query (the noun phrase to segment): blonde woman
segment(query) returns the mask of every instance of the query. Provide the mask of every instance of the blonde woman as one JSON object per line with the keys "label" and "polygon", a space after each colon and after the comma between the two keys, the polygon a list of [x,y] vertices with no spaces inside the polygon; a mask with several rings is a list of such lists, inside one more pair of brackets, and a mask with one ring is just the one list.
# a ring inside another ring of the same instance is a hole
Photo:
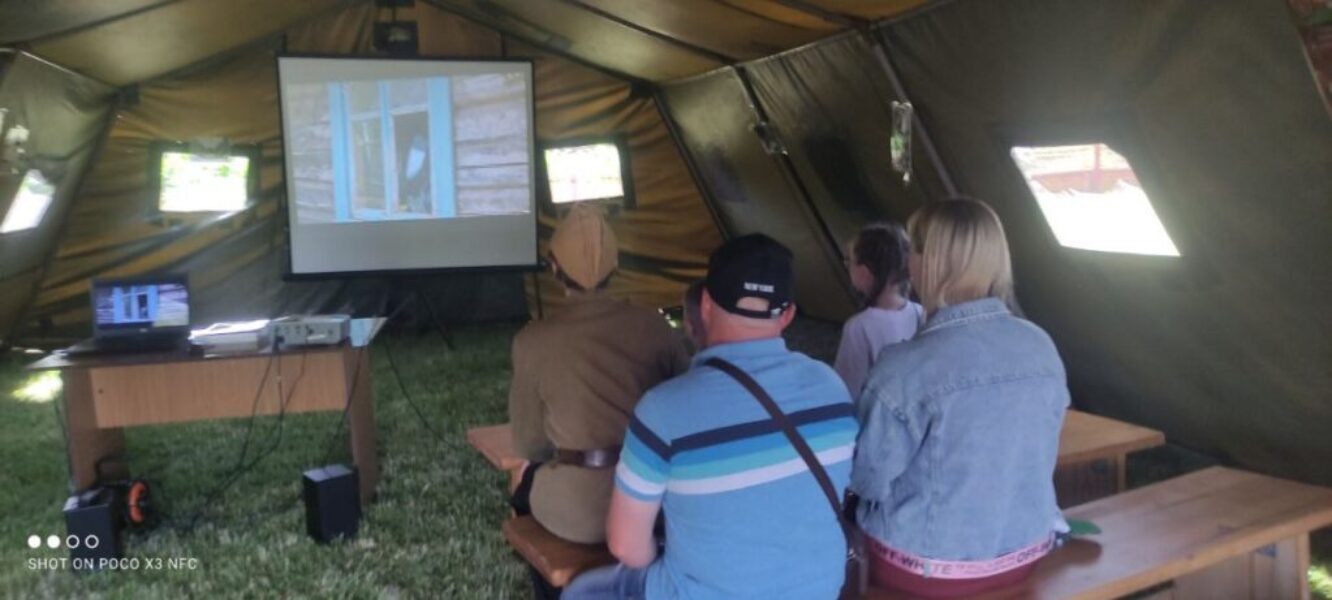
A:
{"label": "blonde woman", "polygon": [[924,597],[945,598],[972,594],[1021,582],[1055,545],[1056,533],[1067,529],[1056,504],[1052,481],[1062,420],[1069,401],[1064,369],[1054,344],[1042,329],[1012,314],[1013,285],[1008,247],[1000,219],[988,205],[972,199],[954,199],[927,205],[912,216],[907,227],[911,239],[910,276],[929,318],[913,340],[886,347],[873,367],[857,405],[862,427],[850,487],[861,498],[856,517],[870,549],[871,577],[878,585]]}

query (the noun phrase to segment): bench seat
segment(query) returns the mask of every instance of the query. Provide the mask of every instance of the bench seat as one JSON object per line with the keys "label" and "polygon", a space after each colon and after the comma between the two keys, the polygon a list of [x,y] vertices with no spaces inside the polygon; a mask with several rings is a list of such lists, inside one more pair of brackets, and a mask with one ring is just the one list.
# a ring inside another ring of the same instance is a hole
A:
{"label": "bench seat", "polygon": [[505,471],[511,471],[521,467],[524,461],[513,449],[512,433],[509,425],[505,423],[497,425],[476,427],[467,430],[466,439],[471,446],[483,455],[490,464],[496,468]]}
{"label": "bench seat", "polygon": [[509,518],[502,526],[503,534],[510,545],[554,587],[563,588],[576,576],[584,571],[617,562],[604,544],[581,544],[567,541],[556,536],[544,528],[531,516]]}
{"label": "bench seat", "polygon": [[[1168,584],[1150,599],[1257,598],[1290,599],[1308,598],[1309,532],[1332,524],[1332,490],[1227,468],[1214,467],[1067,510],[1066,517],[1092,521],[1103,531],[1095,536],[1074,540],[1042,561],[1031,579],[1020,586],[981,596],[987,600],[1014,599],[1110,599]],[[884,590],[873,590],[866,597],[882,600],[907,598]]]}

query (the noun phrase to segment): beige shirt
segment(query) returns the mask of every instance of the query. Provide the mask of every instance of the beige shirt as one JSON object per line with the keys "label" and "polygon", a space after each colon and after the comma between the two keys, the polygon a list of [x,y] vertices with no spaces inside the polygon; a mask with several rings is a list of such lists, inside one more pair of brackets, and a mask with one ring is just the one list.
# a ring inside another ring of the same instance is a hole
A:
{"label": "beige shirt", "polygon": [[[621,446],[632,411],[646,390],[684,371],[689,363],[683,345],[660,315],[649,309],[631,306],[600,293],[576,296],[555,315],[522,328],[513,342],[513,375],[509,399],[509,413],[515,451],[531,461],[548,460],[552,449],[587,450]],[[613,484],[613,468],[591,469],[548,462],[537,471],[530,497],[534,518],[553,533],[571,541],[596,544],[605,540],[605,520]]]}

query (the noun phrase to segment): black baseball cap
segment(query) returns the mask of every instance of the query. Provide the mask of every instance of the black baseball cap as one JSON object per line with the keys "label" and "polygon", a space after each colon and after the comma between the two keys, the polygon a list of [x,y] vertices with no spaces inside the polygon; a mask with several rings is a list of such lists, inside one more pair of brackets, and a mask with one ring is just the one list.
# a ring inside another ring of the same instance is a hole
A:
{"label": "black baseball cap", "polygon": [[[728,312],[747,317],[765,319],[778,317],[790,306],[794,276],[793,269],[793,256],[790,250],[772,238],[762,234],[750,234],[727,241],[710,256],[705,286],[711,299]],[[739,301],[747,296],[768,300],[768,311],[739,308]]]}

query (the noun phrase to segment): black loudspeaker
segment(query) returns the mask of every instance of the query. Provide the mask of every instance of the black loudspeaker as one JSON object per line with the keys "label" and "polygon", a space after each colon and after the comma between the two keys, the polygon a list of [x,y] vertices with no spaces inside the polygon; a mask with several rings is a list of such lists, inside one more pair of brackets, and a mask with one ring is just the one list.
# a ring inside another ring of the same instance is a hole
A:
{"label": "black loudspeaker", "polygon": [[339,464],[308,470],[303,475],[303,498],[305,503],[307,531],[318,543],[327,543],[340,536],[352,537],[356,534],[361,513],[359,490],[359,476],[355,469]]}
{"label": "black loudspeaker", "polygon": [[67,535],[64,541],[70,552],[72,570],[81,571],[99,569],[104,561],[120,558],[123,553],[121,532],[123,508],[120,504],[120,495],[110,488],[96,487],[68,498],[63,510],[66,523]]}

